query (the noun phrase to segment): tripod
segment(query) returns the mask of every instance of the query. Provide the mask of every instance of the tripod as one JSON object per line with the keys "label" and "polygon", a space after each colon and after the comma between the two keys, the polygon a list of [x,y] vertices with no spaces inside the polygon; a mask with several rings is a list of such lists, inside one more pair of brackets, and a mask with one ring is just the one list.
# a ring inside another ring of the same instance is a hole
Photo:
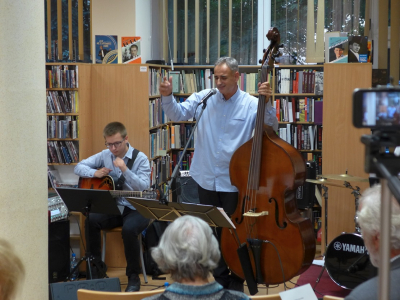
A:
{"label": "tripod", "polygon": [[[86,217],[88,222],[90,221],[90,213],[96,213],[116,215],[121,215],[117,205],[110,192],[106,190],[83,189],[69,188],[57,188],[58,193],[66,205],[69,211],[74,211],[83,213]],[[100,266],[99,261],[89,252],[90,246],[89,237],[90,233],[88,228],[86,240],[87,244],[85,255],[71,271],[69,275],[65,280],[66,281],[70,278],[73,273],[80,265],[85,260],[87,267],[88,279],[93,279],[92,272],[92,262],[99,272],[99,275],[108,278],[106,273],[102,266]]]}

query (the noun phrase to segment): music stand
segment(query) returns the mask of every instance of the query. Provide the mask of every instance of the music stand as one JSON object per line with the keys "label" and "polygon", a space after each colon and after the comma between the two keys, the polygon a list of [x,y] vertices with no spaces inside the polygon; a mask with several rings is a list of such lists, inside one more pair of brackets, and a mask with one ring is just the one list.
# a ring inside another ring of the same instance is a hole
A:
{"label": "music stand", "polygon": [[157,200],[151,200],[143,198],[133,197],[127,197],[126,200],[143,216],[150,219],[155,219],[161,221],[173,221],[183,215],[190,215],[198,217],[205,221],[211,226],[216,227],[225,227],[231,229],[235,229],[234,225],[223,209],[211,205],[191,204],[187,203],[167,202],[166,204],[162,204]]}
{"label": "music stand", "polygon": [[[121,214],[115,200],[109,191],[105,190],[84,189],[70,188],[61,188],[55,188],[66,205],[69,211],[80,212],[85,215],[88,221],[90,220],[90,213],[99,213],[104,214],[119,215]],[[92,279],[91,261],[95,265],[103,277],[108,278],[106,273],[95,258],[88,249],[90,245],[89,243],[90,239],[86,238],[87,243],[86,248],[85,256],[81,258],[76,267],[71,271],[69,275],[65,280],[66,281],[70,278],[72,274],[79,266],[84,261],[86,261],[89,279]],[[89,229],[87,230],[88,236],[90,235]]]}

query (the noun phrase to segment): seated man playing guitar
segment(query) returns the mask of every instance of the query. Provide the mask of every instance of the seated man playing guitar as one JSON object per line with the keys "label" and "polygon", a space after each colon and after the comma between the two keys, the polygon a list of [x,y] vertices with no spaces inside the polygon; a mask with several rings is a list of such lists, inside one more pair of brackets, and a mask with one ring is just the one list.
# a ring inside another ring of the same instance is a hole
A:
{"label": "seated man playing guitar", "polygon": [[[109,175],[117,179],[117,186],[120,186],[123,190],[132,191],[142,191],[149,188],[150,182],[150,167],[148,158],[145,154],[134,149],[128,142],[127,130],[123,124],[118,122],[111,122],[104,128],[103,133],[107,149],[79,162],[73,171],[79,176],[88,179],[102,178]],[[89,222],[86,221],[86,237],[89,241],[90,249],[87,250],[100,262],[101,250],[101,230],[122,226],[122,236],[124,244],[125,255],[127,262],[126,274],[128,277],[128,284],[125,292],[140,291],[140,280],[138,275],[141,271],[140,264],[140,252],[138,236],[149,225],[149,219],[145,218],[123,197],[118,197],[116,200],[118,205],[124,207],[122,215],[117,216],[91,213]],[[97,188],[92,185],[88,187],[81,186],[81,182],[85,181],[81,178],[80,183],[80,188]],[[104,182],[110,181],[109,177]]]}

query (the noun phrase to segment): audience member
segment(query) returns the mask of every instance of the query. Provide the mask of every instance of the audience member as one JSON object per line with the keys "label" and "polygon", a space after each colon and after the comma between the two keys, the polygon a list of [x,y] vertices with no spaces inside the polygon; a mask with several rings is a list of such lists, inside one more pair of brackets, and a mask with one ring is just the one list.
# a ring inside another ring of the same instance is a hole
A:
{"label": "audience member", "polygon": [[25,274],[25,269],[20,258],[15,254],[15,251],[11,245],[6,241],[0,238],[0,300],[9,300],[16,299],[18,292],[18,288],[21,284],[24,278]]}
{"label": "audience member", "polygon": [[171,273],[171,277],[175,282],[162,293],[144,299],[177,299],[181,300],[192,299],[249,299],[249,297],[242,292],[224,289],[220,284],[215,281],[209,282],[210,271],[217,267],[220,256],[220,252],[217,240],[213,234],[211,229],[207,223],[199,218],[187,215],[177,219],[171,224],[167,228],[162,236],[158,246],[152,249],[152,256],[160,269],[167,273]]}
{"label": "audience member", "polygon": [[[373,265],[379,267],[380,251],[380,230],[381,190],[381,185],[375,185],[364,192],[360,200],[359,211],[357,212],[358,222],[360,226],[365,245],[370,256],[370,260]],[[390,268],[390,299],[399,299],[400,291],[400,286],[398,283],[400,279],[400,206],[396,199],[392,196],[391,201],[392,210],[391,223]],[[377,300],[379,288],[378,285],[378,277],[373,277],[355,288],[344,300]]]}

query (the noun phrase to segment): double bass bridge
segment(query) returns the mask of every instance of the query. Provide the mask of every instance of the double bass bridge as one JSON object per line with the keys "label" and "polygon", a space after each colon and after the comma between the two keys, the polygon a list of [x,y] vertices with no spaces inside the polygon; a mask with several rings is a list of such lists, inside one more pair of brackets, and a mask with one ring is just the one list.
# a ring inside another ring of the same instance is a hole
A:
{"label": "double bass bridge", "polygon": [[265,216],[269,215],[269,212],[267,211],[258,212],[254,212],[254,210],[251,210],[243,214],[243,216],[250,217],[258,217]]}

